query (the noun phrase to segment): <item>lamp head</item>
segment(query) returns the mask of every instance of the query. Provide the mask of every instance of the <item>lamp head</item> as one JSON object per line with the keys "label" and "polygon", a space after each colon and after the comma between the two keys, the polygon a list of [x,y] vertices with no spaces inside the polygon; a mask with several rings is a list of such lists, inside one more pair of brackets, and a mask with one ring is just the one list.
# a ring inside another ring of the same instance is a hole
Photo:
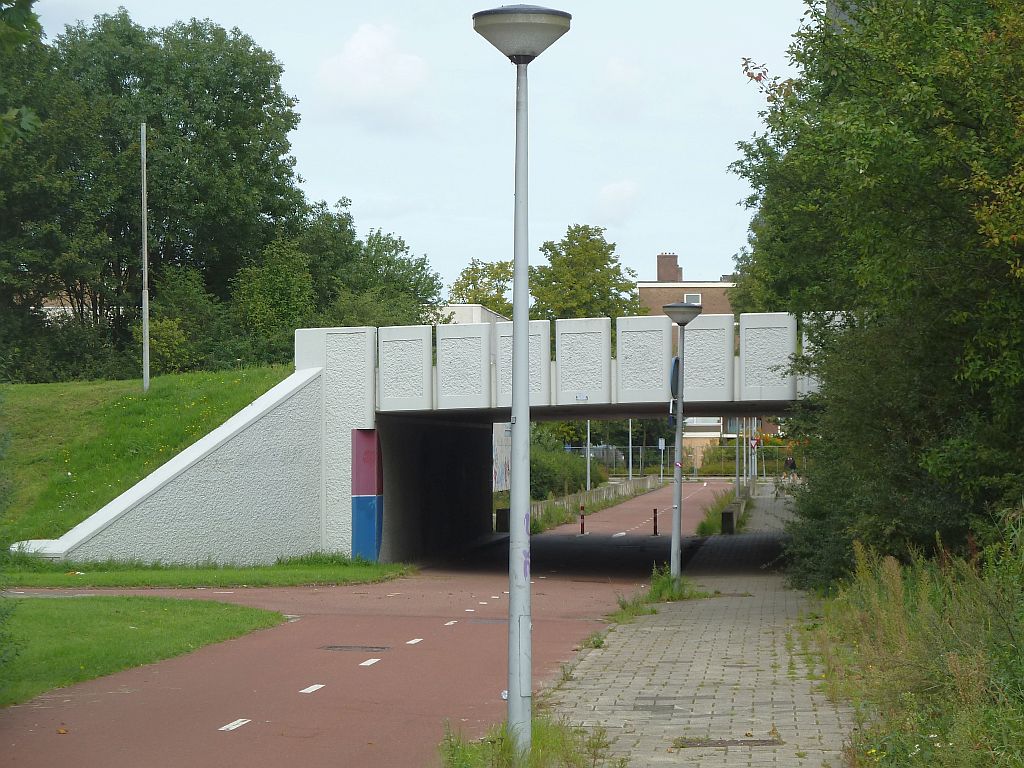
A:
{"label": "lamp head", "polygon": [[703,305],[684,302],[674,302],[669,304],[663,305],[663,310],[668,317],[677,325],[684,327],[701,313]]}
{"label": "lamp head", "polygon": [[474,29],[514,63],[528,63],[538,56],[569,29],[571,17],[570,13],[529,5],[511,5],[478,12],[473,15]]}

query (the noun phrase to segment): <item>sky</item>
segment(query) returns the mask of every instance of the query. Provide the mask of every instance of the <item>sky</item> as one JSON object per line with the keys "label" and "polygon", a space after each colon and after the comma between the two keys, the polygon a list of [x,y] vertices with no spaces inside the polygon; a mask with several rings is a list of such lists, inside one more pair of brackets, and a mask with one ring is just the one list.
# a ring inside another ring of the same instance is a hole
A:
{"label": "sky", "polygon": [[[491,261],[512,259],[514,185],[515,67],[472,28],[472,13],[496,6],[477,0],[377,0],[371,2],[280,0],[38,0],[35,8],[51,42],[68,25],[125,7],[136,24],[161,27],[196,16],[246,33],[283,63],[283,89],[297,99],[301,122],[290,138],[302,187],[310,201],[348,198],[359,235],[378,228],[403,238],[416,256],[426,256],[448,287],[472,258]],[[741,71],[744,56],[785,77],[790,71],[786,50],[805,10],[804,0],[648,0],[629,4],[604,0],[563,0],[551,6],[572,13],[571,29],[529,66],[529,259],[542,264],[541,243],[560,240],[573,223],[603,227],[619,258],[641,280],[656,280],[656,254],[677,252],[686,280],[714,280],[733,271],[733,256],[745,245],[751,212],[741,205],[749,190],[727,167],[741,156],[735,144],[758,133],[765,99]]]}

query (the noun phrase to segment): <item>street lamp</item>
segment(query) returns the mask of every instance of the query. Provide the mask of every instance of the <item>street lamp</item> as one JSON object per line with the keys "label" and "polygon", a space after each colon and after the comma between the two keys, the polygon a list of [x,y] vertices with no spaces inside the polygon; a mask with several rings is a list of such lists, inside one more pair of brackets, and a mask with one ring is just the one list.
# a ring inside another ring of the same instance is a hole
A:
{"label": "street lamp", "polygon": [[674,505],[672,527],[670,573],[674,582],[678,582],[681,574],[681,553],[680,544],[682,493],[682,446],[683,424],[683,389],[684,327],[701,313],[702,305],[683,302],[674,302],[663,306],[663,311],[677,326],[678,340],[677,344],[678,354],[678,363],[673,366],[674,379],[671,383],[672,393],[676,402],[675,416],[676,420],[675,429]]}
{"label": "street lamp", "polygon": [[512,5],[474,13],[473,28],[516,65],[516,113],[512,356],[510,497],[508,664],[508,725],[518,752],[526,754],[531,746],[532,688],[532,624],[530,602],[530,543],[529,416],[528,221],[528,171],[527,66],[569,29],[571,17],[569,13],[528,5]]}

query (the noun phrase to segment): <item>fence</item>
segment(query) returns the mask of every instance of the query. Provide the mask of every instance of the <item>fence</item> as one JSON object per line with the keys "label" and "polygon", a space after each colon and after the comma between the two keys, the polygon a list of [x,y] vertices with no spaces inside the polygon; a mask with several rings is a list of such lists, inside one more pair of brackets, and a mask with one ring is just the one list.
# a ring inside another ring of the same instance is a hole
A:
{"label": "fence", "polygon": [[[634,445],[632,452],[633,475],[659,475],[663,472],[667,478],[672,477],[674,449],[670,439],[665,450],[661,452],[657,447]],[[591,460],[603,464],[611,475],[627,475],[629,471],[629,453],[628,446],[593,444],[591,448]],[[684,445],[684,474],[691,474],[693,449]],[[569,446],[566,451],[583,457],[586,448],[580,446]]]}
{"label": "fence", "polygon": [[531,502],[531,517],[538,517],[542,514],[545,508],[553,507],[562,509],[568,512],[578,511],[581,504],[587,508],[599,502],[606,502],[615,500],[620,498],[629,497],[655,489],[662,484],[656,474],[617,483],[612,483],[557,499],[544,500]]}

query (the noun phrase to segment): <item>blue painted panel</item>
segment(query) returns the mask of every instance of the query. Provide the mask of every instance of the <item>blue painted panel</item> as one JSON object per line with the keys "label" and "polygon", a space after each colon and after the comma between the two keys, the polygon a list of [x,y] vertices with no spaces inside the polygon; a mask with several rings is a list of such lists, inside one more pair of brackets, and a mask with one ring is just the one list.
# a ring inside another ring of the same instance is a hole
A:
{"label": "blue painted panel", "polygon": [[379,557],[382,535],[383,513],[383,496],[379,495],[372,496],[352,496],[353,527],[352,548],[352,557],[361,557],[370,561],[376,561]]}

